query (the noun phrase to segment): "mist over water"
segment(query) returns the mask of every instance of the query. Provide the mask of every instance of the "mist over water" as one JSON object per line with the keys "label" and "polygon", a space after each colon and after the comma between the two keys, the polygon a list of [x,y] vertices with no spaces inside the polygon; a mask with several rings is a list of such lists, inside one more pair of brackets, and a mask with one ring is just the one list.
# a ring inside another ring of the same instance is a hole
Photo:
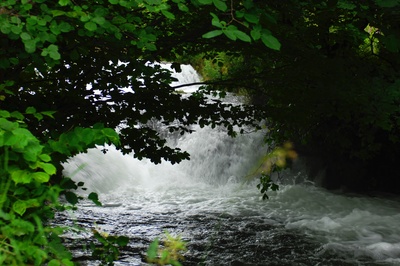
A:
{"label": "mist over water", "polygon": [[[88,191],[98,192],[104,207],[97,207],[88,202],[81,203],[83,208],[71,215],[82,225],[88,227],[97,226],[109,233],[129,236],[132,240],[130,244],[130,251],[126,251],[117,265],[143,265],[143,255],[148,245],[154,238],[162,235],[165,230],[173,234],[180,234],[189,244],[183,265],[286,265],[400,265],[400,210],[398,197],[369,197],[330,192],[315,186],[310,182],[303,182],[305,174],[287,172],[278,192],[269,192],[270,200],[263,201],[256,185],[258,180],[245,178],[257,168],[257,161],[267,149],[262,140],[262,132],[241,135],[234,139],[227,136],[223,128],[201,128],[194,124],[195,132],[170,141],[191,154],[191,160],[175,165],[166,162],[156,165],[147,160],[138,161],[131,155],[123,155],[110,145],[106,154],[101,153],[101,148],[89,150],[88,154],[81,154],[71,159],[65,166],[65,173],[77,181],[84,181]],[[197,82],[199,78],[190,66],[185,66],[177,77],[186,83]]]}

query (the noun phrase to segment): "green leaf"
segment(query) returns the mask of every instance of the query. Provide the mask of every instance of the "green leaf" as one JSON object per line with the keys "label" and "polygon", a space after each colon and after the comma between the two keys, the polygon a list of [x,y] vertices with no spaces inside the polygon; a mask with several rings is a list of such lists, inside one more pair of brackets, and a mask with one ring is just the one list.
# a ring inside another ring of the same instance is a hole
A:
{"label": "green leaf", "polygon": [[20,35],[20,37],[23,41],[30,40],[31,39],[31,35],[26,32],[22,32]]}
{"label": "green leaf", "polygon": [[30,40],[25,40],[24,43],[25,51],[28,53],[34,53],[36,50],[36,41],[33,39],[28,39]]}
{"label": "green leaf", "polygon": [[207,33],[202,35],[203,38],[212,38],[220,35],[224,32],[221,30],[214,30],[212,31],[211,31]]}
{"label": "green leaf", "polygon": [[121,247],[126,246],[129,242],[129,238],[125,236],[118,236],[116,240],[117,245]]}
{"label": "green leaf", "polygon": [[0,110],[0,116],[5,118],[9,118],[11,115],[8,111],[4,110]]}
{"label": "green leaf", "polygon": [[51,12],[53,16],[54,17],[61,16],[66,14],[64,11],[60,10],[52,10]]}
{"label": "green leaf", "polygon": [[49,181],[50,179],[50,178],[49,174],[48,174],[44,172],[35,172],[31,174],[33,179],[38,182],[41,183],[45,183]]}
{"label": "green leaf", "polygon": [[19,127],[18,123],[16,123],[9,121],[8,120],[4,118],[0,118],[0,128],[7,131],[11,131],[14,130],[14,129]]}
{"label": "green leaf", "polygon": [[15,111],[11,113],[11,116],[17,119],[22,120],[24,119],[24,116],[20,113],[21,112]]}
{"label": "green leaf", "polygon": [[161,12],[166,18],[171,19],[175,19],[175,15],[170,12],[166,10],[161,10]]}
{"label": "green leaf", "polygon": [[22,215],[25,213],[26,209],[34,207],[39,207],[40,205],[37,199],[30,199],[28,200],[17,200],[13,205],[13,210],[17,213],[21,215]]}
{"label": "green leaf", "polygon": [[189,11],[189,9],[186,5],[182,3],[178,3],[178,7],[180,11],[187,12]]}
{"label": "green leaf", "polygon": [[27,107],[27,108],[25,112],[27,114],[32,114],[36,113],[36,108],[32,107]]}
{"label": "green leaf", "polygon": [[[38,121],[41,121],[43,119],[43,115],[40,113],[35,113],[33,114],[35,118],[37,118]],[[60,57],[56,58],[58,57],[52,53],[49,54],[53,59],[58,60],[59,58]]]}
{"label": "green leaf", "polygon": [[224,32],[223,33],[230,39],[235,41],[237,38],[236,34],[235,36],[235,31],[237,30],[233,30],[227,29],[222,31]]}
{"label": "green leaf", "polygon": [[213,13],[211,13],[209,14],[213,17],[212,21],[212,25],[219,28],[223,28],[223,26],[221,22],[220,21],[219,17]]}
{"label": "green leaf", "polygon": [[31,223],[23,219],[13,219],[11,222],[10,226],[12,227],[13,233],[14,234],[17,236],[21,236],[29,233],[33,233],[35,230],[35,226]]}
{"label": "green leaf", "polygon": [[214,0],[198,0],[200,4],[207,5],[211,4],[213,1]]}
{"label": "green leaf", "polygon": [[68,32],[73,30],[73,28],[69,23],[62,21],[58,26],[58,27],[61,32]]}
{"label": "green leaf", "polygon": [[61,266],[60,262],[58,260],[55,259],[51,260],[48,264],[48,266]]}
{"label": "green leaf", "polygon": [[42,161],[46,162],[50,162],[51,161],[51,157],[47,154],[40,154],[39,157]]}
{"label": "green leaf", "polygon": [[256,40],[260,39],[261,35],[261,31],[258,29],[253,29],[250,33],[252,38],[254,39],[252,40]]}
{"label": "green leaf", "polygon": [[32,180],[32,176],[31,178],[30,172],[29,172],[25,170],[16,170],[12,172],[11,175],[12,180],[17,184],[21,183],[24,184],[30,183]]}
{"label": "green leaf", "polygon": [[96,31],[97,29],[97,24],[92,21],[87,21],[89,22],[86,22],[84,26],[87,30],[92,31]]}
{"label": "green leaf", "polygon": [[228,8],[225,2],[221,0],[213,0],[213,3],[215,7],[218,7],[216,8],[224,12],[224,10],[225,12]]}
{"label": "green leaf", "polygon": [[94,22],[99,25],[104,25],[106,23],[106,19],[103,17],[95,17],[91,20]]}
{"label": "green leaf", "polygon": [[239,39],[246,42],[251,42],[251,40],[250,35],[249,37],[246,33],[239,30],[235,30],[237,31],[234,31],[234,33],[238,39]]}
{"label": "green leaf", "polygon": [[259,22],[259,17],[256,15],[248,13],[246,13],[245,12],[244,17],[247,21],[251,23],[256,24]]}
{"label": "green leaf", "polygon": [[70,2],[70,0],[59,0],[59,5],[63,6],[67,6]]}
{"label": "green leaf", "polygon": [[49,117],[54,118],[53,114],[57,112],[55,111],[44,111],[40,113]]}
{"label": "green leaf", "polygon": [[[51,175],[55,174],[57,170],[56,171],[56,167],[53,164],[49,163],[40,163],[39,166],[40,167],[49,175]],[[51,159],[50,156],[47,156],[50,158],[45,158],[47,159]]]}
{"label": "green leaf", "polygon": [[26,208],[26,203],[23,201],[19,200],[15,202],[14,201],[13,207],[12,207],[14,211],[18,214],[22,216],[26,211],[27,207]]}
{"label": "green leaf", "polygon": [[98,206],[102,206],[102,203],[99,201],[98,194],[93,192],[88,195],[88,199],[92,200],[92,202],[96,204]]}
{"label": "green leaf", "polygon": [[[51,44],[46,48],[44,48],[41,54],[43,56],[47,56],[47,54],[51,58],[55,60],[59,60],[61,57],[60,53],[58,51],[58,46],[53,44]],[[40,114],[38,114],[34,116],[39,120],[40,120],[44,117]]]}
{"label": "green leaf", "polygon": [[160,240],[156,239],[149,245],[149,247],[147,251],[147,257],[149,260],[153,260],[157,258],[158,254],[157,250],[158,252],[159,241]]}
{"label": "green leaf", "polygon": [[68,191],[66,193],[65,191],[65,196],[67,201],[73,205],[77,204],[78,202],[78,197],[75,193]]}
{"label": "green leaf", "polygon": [[281,47],[281,45],[277,38],[274,37],[274,36],[266,34],[262,34],[261,37],[262,42],[269,48],[279,51]]}

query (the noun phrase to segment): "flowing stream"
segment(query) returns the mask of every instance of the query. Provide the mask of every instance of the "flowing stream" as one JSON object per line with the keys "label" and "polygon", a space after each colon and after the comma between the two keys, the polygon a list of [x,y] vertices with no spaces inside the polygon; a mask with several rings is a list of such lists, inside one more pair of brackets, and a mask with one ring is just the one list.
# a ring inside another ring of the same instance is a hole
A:
{"label": "flowing stream", "polygon": [[[258,181],[244,178],[254,170],[260,157],[266,150],[262,140],[262,132],[245,134],[233,139],[227,136],[223,128],[200,128],[194,125],[195,133],[183,136],[171,142],[190,153],[192,159],[173,166],[166,161],[157,166],[146,160],[139,161],[130,156],[121,154],[112,147],[107,147],[109,153],[103,154],[100,149],[92,149],[71,159],[65,166],[65,173],[78,181],[83,181],[88,189],[99,193],[103,208],[83,201],[77,211],[60,214],[57,222],[68,225],[78,225],[88,228],[96,228],[106,233],[129,236],[131,240],[128,247],[124,249],[116,265],[146,265],[145,256],[149,243],[157,237],[162,237],[166,231],[173,235],[179,235],[187,244],[188,250],[184,255],[183,265],[378,265],[400,265],[400,197],[390,196],[370,197],[329,192],[307,181],[302,172],[288,172],[279,191],[269,193],[270,199],[263,201],[256,187]],[[87,253],[78,251],[87,235],[71,233],[65,236],[76,249],[75,255],[86,265],[99,265],[96,261],[90,260]],[[176,74],[181,83],[198,82],[198,76],[190,66],[184,66],[182,73]],[[188,91],[196,90],[192,86]]]}

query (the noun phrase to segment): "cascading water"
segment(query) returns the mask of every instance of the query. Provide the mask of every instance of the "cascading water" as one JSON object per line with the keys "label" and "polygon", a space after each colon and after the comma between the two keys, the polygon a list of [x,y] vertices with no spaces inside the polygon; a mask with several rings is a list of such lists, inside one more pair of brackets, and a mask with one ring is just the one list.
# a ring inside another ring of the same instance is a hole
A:
{"label": "cascading water", "polygon": [[[60,217],[60,222],[67,224],[75,222],[84,227],[98,227],[102,230],[113,234],[130,236],[131,242],[116,265],[144,265],[143,255],[149,243],[155,238],[161,236],[165,230],[172,234],[180,234],[189,245],[183,265],[376,265],[400,265],[400,218],[399,197],[367,197],[329,192],[308,182],[297,183],[294,175],[287,177],[294,182],[281,186],[279,191],[269,193],[270,199],[263,202],[256,187],[257,181],[243,178],[253,170],[259,157],[267,149],[262,145],[262,133],[244,134],[232,140],[222,128],[213,129],[194,126],[195,132],[180,138],[177,145],[191,154],[191,159],[175,166],[165,162],[157,166],[146,160],[139,161],[130,156],[121,154],[112,147],[106,147],[110,151],[104,155],[99,149],[92,149],[86,154],[81,154],[71,159],[65,166],[65,173],[76,180],[84,181],[89,190],[98,192],[104,207],[98,207],[84,202],[79,210],[66,216]],[[197,82],[198,78],[191,67],[185,66],[177,77],[186,83]],[[94,261],[89,261],[87,265],[98,265]]]}

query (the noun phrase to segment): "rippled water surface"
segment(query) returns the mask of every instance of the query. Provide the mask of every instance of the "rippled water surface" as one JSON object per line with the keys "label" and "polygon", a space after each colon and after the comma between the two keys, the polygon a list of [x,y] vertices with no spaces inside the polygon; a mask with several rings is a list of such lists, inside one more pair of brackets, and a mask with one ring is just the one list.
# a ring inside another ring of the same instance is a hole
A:
{"label": "rippled water surface", "polygon": [[[270,200],[262,201],[256,187],[257,181],[243,178],[253,171],[260,156],[266,149],[262,144],[262,135],[258,133],[247,134],[234,139],[227,137],[223,129],[198,128],[194,126],[196,132],[173,141],[181,148],[191,153],[191,160],[174,166],[164,161],[160,166],[145,160],[139,161],[127,155],[123,156],[111,146],[107,155],[96,149],[71,159],[65,166],[67,175],[71,175],[76,181],[84,181],[89,190],[98,192],[104,207],[97,207],[88,202],[82,202],[78,211],[60,214],[56,222],[68,225],[76,224],[88,228],[96,228],[104,232],[129,236],[131,240],[116,265],[144,265],[146,251],[150,242],[167,231],[173,235],[180,235],[187,243],[188,250],[183,265],[400,265],[400,220],[399,197],[368,197],[329,192],[305,181],[302,173],[288,173],[279,191],[270,193]],[[65,236],[70,245],[76,249],[75,256],[87,265],[99,265],[96,261],[91,260],[88,253],[81,251],[88,236],[84,233],[72,233]]]}

